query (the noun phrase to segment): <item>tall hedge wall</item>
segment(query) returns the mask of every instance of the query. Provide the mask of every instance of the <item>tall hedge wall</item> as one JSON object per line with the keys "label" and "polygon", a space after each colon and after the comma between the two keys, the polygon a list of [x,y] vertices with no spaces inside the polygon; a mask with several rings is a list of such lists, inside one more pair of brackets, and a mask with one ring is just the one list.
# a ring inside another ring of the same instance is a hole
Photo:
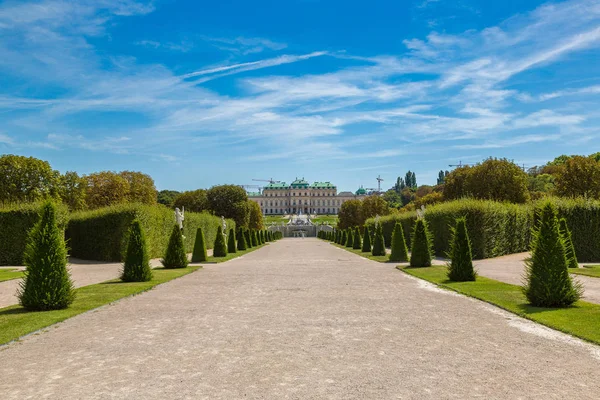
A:
{"label": "tall hedge wall", "polygon": [[[25,249],[26,241],[29,230],[35,225],[39,218],[39,213],[42,203],[30,203],[30,204],[7,206],[0,209],[0,265],[13,265],[17,266],[23,264],[23,253]],[[57,215],[59,227],[64,228],[67,223],[68,216],[66,207],[62,205],[57,205]]]}
{"label": "tall hedge wall", "polygon": [[[140,220],[145,231],[149,247],[150,257],[155,258],[163,256],[170,234],[175,223],[174,211],[161,205],[152,206],[137,204],[124,204],[91,211],[72,214],[66,232],[71,256],[88,260],[109,261],[121,261],[126,247],[128,230],[131,222],[136,218]],[[197,228],[202,226],[207,246],[210,249],[215,240],[217,228],[221,223],[221,218],[204,213],[196,213],[186,212],[184,224],[184,243],[187,252],[192,252]],[[236,229],[233,220],[227,220],[227,227]]]}
{"label": "tall hedge wall", "polygon": [[[534,225],[536,211],[548,200],[556,204],[560,217],[566,218],[569,228],[572,232],[573,241],[579,262],[600,262],[600,201],[584,199],[574,199],[551,198],[533,203],[520,205],[490,201],[466,199],[443,203],[430,206],[426,209],[425,217],[433,237],[435,255],[444,257],[450,246],[451,228],[458,217],[465,216],[472,244],[473,258],[480,259],[527,251],[531,240],[531,230]],[[413,212],[384,216],[381,220],[386,246],[390,246],[392,230],[396,222],[400,222],[403,226],[407,242],[410,247],[410,234],[417,214]],[[366,223],[371,230],[374,224],[374,219],[369,219]]]}

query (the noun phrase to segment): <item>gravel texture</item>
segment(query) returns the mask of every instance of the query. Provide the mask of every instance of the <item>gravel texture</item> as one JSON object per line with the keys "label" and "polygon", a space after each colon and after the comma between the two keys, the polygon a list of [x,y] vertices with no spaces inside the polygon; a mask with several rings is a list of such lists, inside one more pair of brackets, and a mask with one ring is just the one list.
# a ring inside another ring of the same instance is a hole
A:
{"label": "gravel texture", "polygon": [[0,349],[0,391],[2,399],[46,398],[63,399],[350,399],[507,399],[597,399],[600,392],[600,348],[511,315],[487,304],[439,289],[396,270],[393,265],[370,261],[316,239],[285,239],[226,263],[209,266],[143,294],[79,316]]}

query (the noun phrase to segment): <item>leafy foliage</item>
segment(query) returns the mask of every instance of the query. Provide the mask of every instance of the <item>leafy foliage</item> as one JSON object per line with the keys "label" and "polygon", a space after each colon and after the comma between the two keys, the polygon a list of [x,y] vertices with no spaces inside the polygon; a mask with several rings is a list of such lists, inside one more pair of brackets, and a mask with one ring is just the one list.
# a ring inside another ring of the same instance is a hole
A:
{"label": "leafy foliage", "polygon": [[586,197],[596,199],[600,199],[600,163],[591,157],[573,156],[566,161],[558,170],[555,176],[556,193],[560,196],[567,197]]}
{"label": "leafy foliage", "polygon": [[217,234],[215,240],[213,250],[213,256],[216,257],[223,257],[227,256],[227,246],[225,242],[225,237],[222,230],[221,226],[220,225],[217,230]]}
{"label": "leafy foliage", "polygon": [[147,204],[152,205],[157,203],[157,191],[153,179],[148,175],[140,172],[128,171],[123,171],[118,174],[125,179],[128,184],[127,201],[134,203]]}
{"label": "leafy foliage", "polygon": [[253,248],[254,247],[258,246],[260,244],[258,240],[258,238],[257,231],[252,229],[250,231],[251,239]]}
{"label": "leafy foliage", "polygon": [[0,158],[0,203],[34,202],[50,198],[57,198],[59,180],[60,174],[52,169],[49,163],[32,157],[26,157],[14,155],[2,155]]}
{"label": "leafy foliage", "polygon": [[232,227],[229,232],[228,238],[227,251],[229,253],[237,253],[236,241],[235,236],[234,230]]}
{"label": "leafy foliage", "polygon": [[391,245],[391,253],[389,259],[391,261],[399,262],[403,262],[408,261],[408,251],[401,223],[396,223],[394,229],[392,236]]}
{"label": "leafy foliage", "polygon": [[577,301],[582,295],[582,285],[573,283],[568,271],[568,262],[564,242],[559,230],[559,225],[555,208],[551,203],[546,203],[542,209],[541,218],[538,229],[534,234],[531,249],[531,259],[527,261],[526,284],[523,290],[528,300],[532,305],[540,307],[562,307],[570,305]]}
{"label": "leafy foliage", "polygon": [[161,262],[164,267],[168,269],[179,268],[183,268],[187,267],[188,263],[187,255],[184,247],[183,238],[179,227],[176,223],[173,228],[165,254]]}
{"label": "leafy foliage", "polygon": [[340,208],[338,214],[338,227],[342,229],[346,229],[355,226],[361,226],[364,224],[365,218],[363,215],[362,202],[359,200],[350,200],[343,203]]}
{"label": "leafy foliage", "polygon": [[345,247],[352,247],[353,245],[353,233],[352,228],[348,228],[347,231],[347,233]]}
{"label": "leafy foliage", "polygon": [[43,311],[67,308],[73,301],[75,294],[72,282],[67,267],[67,251],[63,232],[57,225],[55,204],[48,202],[43,205],[40,220],[29,233],[28,241],[23,258],[26,269],[24,279],[21,283],[18,294],[20,304],[28,310]]}
{"label": "leafy foliage", "polygon": [[194,263],[205,262],[208,258],[207,254],[206,243],[202,227],[199,227],[197,230],[191,261]]}
{"label": "leafy foliage", "polygon": [[364,252],[371,252],[371,238],[368,226],[365,226],[364,230],[364,234],[362,247],[361,251]]}
{"label": "leafy foliage", "polygon": [[579,267],[572,239],[571,233],[568,227],[567,222],[565,218],[560,218],[560,233],[563,240],[565,244],[565,250],[567,259],[567,263],[569,268],[577,268]]}
{"label": "leafy foliage", "polygon": [[461,218],[457,219],[456,226],[453,231],[453,236],[451,248],[448,257],[450,261],[448,265],[448,279],[455,282],[476,281],[476,273],[473,266],[470,242],[467,230],[466,218]]}
{"label": "leafy foliage", "polygon": [[418,219],[415,224],[413,233],[411,254],[410,261],[410,267],[427,267],[431,266],[431,241],[426,222],[422,219]]}
{"label": "leafy foliage", "polygon": [[250,229],[244,228],[244,235],[246,240],[246,244],[247,248],[251,248],[255,246],[252,242],[252,237]]}
{"label": "leafy foliage", "polygon": [[262,212],[260,206],[256,201],[248,200],[249,216],[249,224],[248,226],[252,229],[257,229],[255,230],[263,229],[263,217]]}
{"label": "leafy foliage", "polygon": [[375,256],[385,256],[386,254],[384,239],[382,231],[382,228],[381,224],[377,224],[375,230],[374,238],[374,242],[372,250],[372,255]]}
{"label": "leafy foliage", "polygon": [[[157,202],[170,208],[175,207],[174,204],[175,198],[181,194],[180,192],[171,190],[163,190],[158,192],[157,198]],[[186,207],[186,210],[193,211],[195,211],[190,208]]]}
{"label": "leafy foliage", "polygon": [[91,209],[101,208],[126,202],[128,198],[129,184],[125,178],[114,172],[105,171],[91,174],[84,177],[86,181],[86,200],[87,206]]}
{"label": "leafy foliage", "polygon": [[[365,198],[362,202],[362,218],[367,219],[379,215],[381,216],[389,214],[389,208],[387,203],[381,196],[377,195],[372,195]],[[362,226],[364,223],[364,219],[361,224],[356,226]]]}
{"label": "leafy foliage", "polygon": [[246,238],[243,228],[239,227],[241,228],[238,228],[237,237],[237,249],[241,251],[243,251],[247,249]]}
{"label": "leafy foliage", "polygon": [[359,228],[357,226],[354,231],[353,238],[353,249],[360,250],[362,246],[362,241]]}
{"label": "leafy foliage", "polygon": [[214,186],[207,191],[207,197],[210,209],[214,215],[232,219],[236,222],[236,226],[249,226],[249,220],[250,212],[247,193],[244,189],[236,185],[221,185]]}
{"label": "leafy foliage", "polygon": [[131,225],[129,232],[129,237],[123,272],[121,278],[124,282],[144,282],[152,280],[152,273],[145,235],[140,222],[138,220],[134,220]]}
{"label": "leafy foliage", "polygon": [[202,189],[191,191],[186,191],[179,194],[174,198],[172,203],[172,207],[176,207],[181,210],[185,208],[186,211],[195,212],[201,212],[209,210],[209,205],[207,197],[206,190]]}
{"label": "leafy foliage", "polygon": [[60,178],[60,186],[59,190],[60,196],[64,204],[66,204],[69,210],[76,211],[83,210],[87,207],[86,202],[86,180],[81,177],[75,172],[68,171]]}

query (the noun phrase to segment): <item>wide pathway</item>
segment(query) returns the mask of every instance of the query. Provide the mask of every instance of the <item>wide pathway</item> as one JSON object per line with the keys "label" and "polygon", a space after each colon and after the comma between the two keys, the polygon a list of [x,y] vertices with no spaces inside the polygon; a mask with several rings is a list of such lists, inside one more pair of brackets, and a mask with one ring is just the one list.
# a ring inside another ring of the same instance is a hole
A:
{"label": "wide pathway", "polygon": [[139,295],[71,319],[40,334],[0,348],[0,391],[2,399],[44,398],[127,399],[414,399],[479,398],[596,399],[600,390],[600,348],[524,320],[481,302],[439,289],[396,270],[392,264],[375,263],[316,239],[285,239],[226,263],[213,265]]}
{"label": "wide pathway", "polygon": [[[513,254],[500,257],[474,261],[474,266],[478,273],[482,276],[508,283],[518,285],[522,285],[524,280],[525,270],[525,259],[529,257],[529,252]],[[589,277],[580,275],[571,274],[573,279],[582,283],[584,288],[584,292],[583,299],[590,302],[600,304],[600,278]]]}

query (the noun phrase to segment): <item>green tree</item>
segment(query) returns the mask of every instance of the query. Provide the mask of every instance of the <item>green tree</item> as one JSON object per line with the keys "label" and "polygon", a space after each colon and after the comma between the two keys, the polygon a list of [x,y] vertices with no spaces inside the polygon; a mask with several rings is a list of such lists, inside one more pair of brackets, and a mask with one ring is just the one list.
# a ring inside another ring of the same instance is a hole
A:
{"label": "green tree", "polygon": [[[171,190],[163,190],[158,192],[157,198],[157,202],[170,208],[174,206],[174,201],[177,196],[181,194],[180,192]],[[187,207],[185,208],[191,211],[193,211]]]}
{"label": "green tree", "polygon": [[219,226],[217,230],[217,232],[213,248],[213,256],[216,257],[226,257],[227,255],[227,246],[225,241],[225,237],[221,226]]}
{"label": "green tree", "polygon": [[404,235],[402,225],[399,223],[395,223],[394,229],[392,233],[391,252],[389,259],[390,261],[399,262],[404,262],[408,261],[408,251]]}
{"label": "green tree", "polygon": [[84,210],[86,207],[86,181],[75,172],[69,171],[60,177],[60,196],[64,204],[66,204],[70,211],[75,211]]}
{"label": "green tree", "polygon": [[447,171],[440,170],[438,174],[437,183],[437,185],[443,185],[445,181],[445,178],[448,176],[449,172],[449,171],[445,170]]}
{"label": "green tree", "polygon": [[235,234],[233,228],[229,229],[228,242],[227,252],[230,253],[237,253],[237,249],[236,245]]}
{"label": "green tree", "polygon": [[448,270],[447,274],[450,281],[463,282],[476,280],[476,273],[473,266],[472,259],[471,245],[466,224],[466,219],[463,217],[457,219],[456,226],[453,231],[453,236],[450,251],[448,255],[450,261],[448,264]]}
{"label": "green tree", "polygon": [[20,285],[18,293],[20,304],[29,311],[41,311],[61,309],[67,308],[74,300],[75,294],[73,286],[67,267],[67,251],[64,239],[64,232],[57,227],[55,205],[51,202],[46,202],[42,208],[40,221],[33,227],[28,236],[28,240],[23,258],[26,267],[25,276]]}
{"label": "green tree", "polygon": [[191,261],[194,263],[204,262],[208,260],[206,245],[205,237],[203,231],[203,230],[200,226],[197,230]]}
{"label": "green tree", "polygon": [[51,198],[56,198],[58,195],[58,190],[60,174],[52,169],[49,163],[32,157],[26,157],[14,155],[2,155],[0,158],[0,202],[31,202]]}
{"label": "green tree", "polygon": [[565,218],[561,218],[560,223],[560,233],[563,240],[565,244],[565,250],[567,259],[567,263],[569,268],[577,268],[579,267],[572,239],[571,232],[568,227],[567,222]]}
{"label": "green tree", "polygon": [[94,209],[108,206],[126,202],[128,200],[129,184],[127,180],[118,174],[110,171],[104,171],[90,174],[84,177],[86,181],[86,201],[89,208]]}
{"label": "green tree", "polygon": [[240,227],[239,229],[238,227],[237,238],[237,246],[238,250],[243,251],[247,249],[246,238],[244,234],[244,231],[242,227]]}
{"label": "green tree", "polygon": [[587,197],[596,199],[600,199],[600,163],[593,158],[578,156],[573,156],[566,161],[558,170],[555,176],[555,191],[559,196],[568,197]]}
{"label": "green tree", "polygon": [[372,250],[372,255],[375,256],[385,256],[386,254],[384,238],[381,224],[377,224],[375,230],[374,238],[374,242]]}
{"label": "green tree", "polygon": [[134,220],[131,225],[129,231],[129,235],[123,271],[121,279],[126,282],[143,282],[150,281],[153,276],[152,270],[150,264],[150,259],[147,248],[146,238],[139,220]]}
{"label": "green tree", "polygon": [[249,218],[250,212],[248,204],[248,197],[246,191],[242,188],[236,185],[221,185],[214,186],[207,191],[207,197],[210,209],[214,215],[232,219],[236,222],[236,226],[240,226],[245,227],[249,226]]}
{"label": "green tree", "polygon": [[383,194],[382,198],[387,202],[388,206],[394,208],[398,208],[402,207],[402,200],[400,194],[400,192],[396,192],[396,190],[394,189],[390,189]]}
{"label": "green tree", "polygon": [[371,241],[369,229],[366,225],[364,229],[364,234],[362,247],[361,251],[364,252],[371,252]]}
{"label": "green tree", "polygon": [[466,182],[470,177],[472,168],[469,166],[463,166],[457,168],[451,172],[445,178],[444,186],[443,191],[443,197],[449,200],[460,199],[469,195],[466,191]]}
{"label": "green tree", "polygon": [[157,191],[153,179],[148,175],[140,172],[128,171],[123,171],[118,174],[125,179],[128,183],[129,190],[127,194],[127,200],[130,202],[134,202],[153,205],[153,204],[157,204]]}
{"label": "green tree", "polygon": [[356,227],[354,232],[353,239],[353,249],[360,250],[362,246],[362,241],[359,228],[357,227]]}
{"label": "green tree", "polygon": [[263,217],[262,212],[260,206],[256,201],[248,200],[249,216],[249,227],[252,229],[263,229]]}
{"label": "green tree", "polygon": [[427,267],[431,266],[432,255],[431,254],[431,241],[426,222],[422,219],[418,219],[415,224],[413,233],[411,254],[410,261],[410,267]]}
{"label": "green tree", "polygon": [[380,215],[381,216],[389,214],[389,207],[387,203],[381,196],[377,195],[372,195],[365,198],[362,202],[362,218],[365,218],[360,226],[364,225],[364,220]]}
{"label": "green tree", "polygon": [[363,215],[362,208],[362,202],[359,200],[350,200],[343,203],[340,208],[338,214],[338,227],[342,229],[346,229],[355,226],[363,226],[366,219]]}
{"label": "green tree", "polygon": [[393,189],[398,195],[406,186],[406,184],[403,178],[399,177],[398,177]]}
{"label": "green tree", "polygon": [[531,247],[531,257],[526,263],[526,284],[523,290],[528,300],[533,306],[542,307],[562,307],[571,305],[581,297],[583,290],[581,285],[572,281],[568,271],[568,263],[564,241],[560,234],[558,221],[555,208],[551,203],[546,203],[542,209],[538,230],[534,231]]}
{"label": "green tree", "polygon": [[175,224],[172,231],[167,248],[164,258],[161,261],[162,265],[167,269],[183,268],[187,267],[188,263],[187,254],[186,254],[182,235],[179,226]]}
{"label": "green tree", "polygon": [[183,192],[177,195],[173,200],[172,206],[181,209],[185,208],[186,211],[194,212],[198,212],[198,213],[209,210],[209,205],[207,197],[207,191],[203,189],[197,189],[199,190],[187,191]]}

